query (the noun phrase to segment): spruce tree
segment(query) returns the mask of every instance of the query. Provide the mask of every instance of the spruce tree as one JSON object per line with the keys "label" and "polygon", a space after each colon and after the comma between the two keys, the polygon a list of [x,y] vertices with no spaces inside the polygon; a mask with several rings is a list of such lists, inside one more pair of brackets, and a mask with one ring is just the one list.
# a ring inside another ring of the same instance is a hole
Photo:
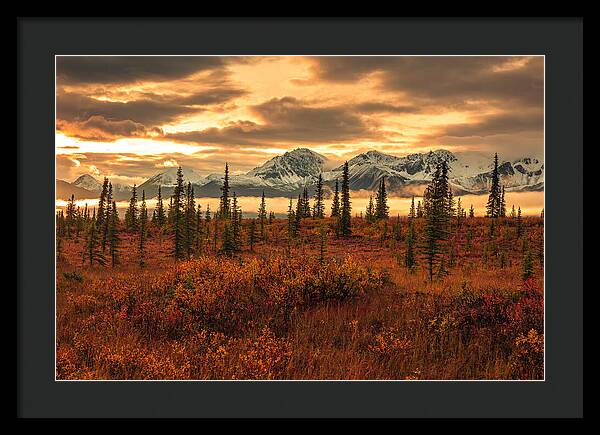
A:
{"label": "spruce tree", "polygon": [[230,217],[231,212],[229,195],[230,191],[229,180],[229,176],[228,163],[226,163],[224,175],[223,180],[223,184],[221,188],[222,193],[220,199],[219,217],[222,219],[226,219]]}
{"label": "spruce tree", "polygon": [[521,238],[523,234],[523,227],[521,209],[519,205],[517,215],[516,232],[517,238]]}
{"label": "spruce tree", "polygon": [[265,239],[265,223],[267,218],[267,214],[265,197],[264,190],[262,193],[261,201],[258,212],[258,216],[260,228],[260,233],[262,238]]}
{"label": "spruce tree", "polygon": [[505,188],[506,187],[502,186],[500,198],[499,209],[499,217],[506,217],[506,212],[505,193]]}
{"label": "spruce tree", "polygon": [[295,220],[295,224],[297,229],[299,230],[301,224],[301,220],[303,216],[303,204],[302,195],[298,195],[297,204],[296,202]]}
{"label": "spruce tree", "polygon": [[232,204],[231,213],[231,228],[232,234],[233,248],[236,252],[241,249],[241,211],[238,205],[237,197],[235,192],[233,192]]}
{"label": "spruce tree", "polygon": [[93,267],[93,263],[97,263],[103,266],[107,263],[100,249],[97,229],[95,216],[91,221],[88,228],[87,237],[87,254],[90,267]]}
{"label": "spruce tree", "polygon": [[442,257],[443,251],[442,242],[447,238],[448,218],[448,208],[447,204],[448,194],[447,163],[444,161],[437,165],[433,178],[426,190],[425,213],[426,220],[424,230],[423,250],[427,263],[429,279],[433,281],[433,273],[435,265],[439,265],[438,275],[444,274],[444,266]]}
{"label": "spruce tree", "polygon": [[417,203],[417,210],[416,217],[418,218],[422,218],[424,217],[424,213],[423,206],[421,202],[421,200],[420,199]]}
{"label": "spruce tree", "polygon": [[109,182],[107,177],[104,177],[104,179],[101,191],[100,196],[98,207],[98,211],[96,221],[96,225],[98,230],[101,234],[100,236],[102,240],[102,234],[104,227],[104,223],[106,219],[106,208],[110,201],[107,197],[108,189],[108,184]]}
{"label": "spruce tree", "polygon": [[494,167],[492,172],[492,176],[489,195],[488,200],[486,207],[488,217],[495,218],[500,216],[501,200],[501,195],[499,174],[498,167],[498,156],[496,152],[494,159]]}
{"label": "spruce tree", "polygon": [[474,212],[474,208],[472,204],[470,205],[469,214],[469,218],[474,218],[475,216]]}
{"label": "spruce tree", "polygon": [[529,279],[533,277],[534,273],[533,259],[532,258],[531,252],[527,246],[524,252],[522,264],[522,277],[523,281],[527,281]]}
{"label": "spruce tree", "polygon": [[75,222],[76,206],[75,207],[74,195],[72,194],[67,204],[66,211],[66,217],[65,221],[66,235],[67,239],[72,237],[72,228]]}
{"label": "spruce tree", "polygon": [[370,196],[368,205],[366,209],[365,218],[366,221],[370,223],[374,221],[375,219],[375,210],[372,196]]}
{"label": "spruce tree", "polygon": [[305,218],[310,218],[311,216],[311,210],[308,192],[307,187],[304,187],[302,195],[302,202],[301,206],[302,212],[302,217]]}
{"label": "spruce tree", "polygon": [[414,196],[412,196],[411,203],[411,205],[408,216],[411,220],[412,219],[416,218],[416,212],[414,198],[415,200]]}
{"label": "spruce tree", "polygon": [[177,179],[172,198],[172,205],[171,209],[172,219],[171,225],[173,234],[173,245],[172,254],[177,260],[182,259],[186,257],[185,234],[185,194],[183,182],[183,175],[182,168],[179,166],[177,173]]}
{"label": "spruce tree", "polygon": [[138,216],[137,195],[137,191],[135,183],[132,188],[132,193],[130,201],[128,210],[126,211],[125,218],[125,227],[128,232],[137,232],[138,228]]}
{"label": "spruce tree", "polygon": [[516,217],[516,212],[514,204],[513,203],[511,213],[510,215],[511,219],[515,219]]}
{"label": "spruce tree", "polygon": [[118,213],[115,201],[113,201],[110,210],[110,222],[108,236],[109,248],[109,252],[111,259],[111,266],[114,267],[119,263],[118,255],[119,245],[119,232],[118,228],[119,222]]}
{"label": "spruce tree", "polygon": [[220,253],[231,258],[236,250],[233,231],[231,223],[227,220],[224,224],[221,239],[222,240]]}
{"label": "spruce tree", "polygon": [[157,204],[155,209],[156,221],[156,225],[161,229],[163,228],[167,221],[166,213],[165,213],[162,196],[161,186],[159,184],[157,195]]}
{"label": "spruce tree", "polygon": [[348,163],[347,160],[344,164],[342,180],[341,194],[341,198],[339,224],[339,233],[342,237],[346,237],[350,236],[352,232],[351,227],[351,204],[350,199],[349,176],[349,172]]}
{"label": "spruce tree", "polygon": [[386,219],[389,217],[389,208],[387,204],[387,194],[385,186],[385,176],[383,176],[379,183],[378,190],[376,194],[375,211],[375,217],[377,220]]}
{"label": "spruce tree", "polygon": [[335,187],[332,205],[331,212],[331,217],[339,217],[340,215],[340,208],[339,189],[338,180],[336,179],[335,183]]}
{"label": "spruce tree", "polygon": [[315,196],[314,198],[313,215],[314,218],[320,219],[324,218],[324,213],[325,207],[324,205],[323,186],[322,174],[319,174],[317,181]]}
{"label": "spruce tree", "polygon": [[294,211],[293,206],[292,200],[290,197],[290,199],[287,216],[288,224],[288,239],[292,239],[296,237],[297,236],[296,215]]}
{"label": "spruce tree", "polygon": [[113,192],[112,183],[109,183],[106,195],[106,210],[104,214],[103,221],[101,229],[102,251],[105,252],[107,243],[110,224],[111,214],[111,209],[113,201]]}
{"label": "spruce tree", "polygon": [[147,234],[148,215],[147,210],[145,196],[145,192],[143,189],[142,194],[142,200],[139,212],[139,222],[138,226],[139,230],[139,248],[138,252],[139,256],[139,263],[140,267],[145,267],[145,245]]}
{"label": "spruce tree", "polygon": [[186,189],[186,198],[184,208],[184,248],[187,258],[190,258],[196,243],[195,239],[197,230],[196,217],[196,210],[194,194],[194,190],[191,182],[188,182]]}

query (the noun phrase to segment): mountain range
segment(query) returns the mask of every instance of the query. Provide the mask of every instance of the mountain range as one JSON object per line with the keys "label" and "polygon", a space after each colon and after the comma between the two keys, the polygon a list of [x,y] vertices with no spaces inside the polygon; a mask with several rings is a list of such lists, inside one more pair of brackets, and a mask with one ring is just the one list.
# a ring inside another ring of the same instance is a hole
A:
{"label": "mountain range", "polygon": [[[429,182],[438,162],[446,160],[449,166],[450,184],[456,194],[480,194],[489,190],[493,165],[493,159],[452,153],[446,150],[439,150],[399,157],[372,150],[354,157],[348,161],[350,186],[351,190],[375,191],[382,177],[386,176],[386,186],[390,194],[401,196],[419,195]],[[327,158],[306,148],[299,148],[276,157],[243,175],[230,175],[230,187],[239,196],[259,196],[264,192],[267,197],[296,196],[307,186],[311,191],[320,173],[323,177],[326,194],[330,193],[336,179],[341,181],[343,165],[331,169]],[[537,158],[524,157],[510,161],[501,161],[499,165],[501,180],[507,191],[541,191],[544,187],[544,163]],[[71,183],[57,179],[57,199],[67,199],[73,194],[78,198],[96,198],[103,185],[92,176],[86,173]],[[192,168],[183,167],[184,183],[192,182],[196,197],[220,197],[223,174],[200,175]],[[177,168],[168,168],[157,173],[138,186],[138,192],[144,190],[147,198],[156,196],[159,185],[165,198],[171,194],[176,183]],[[113,183],[113,193],[116,201],[130,198],[131,186]]]}

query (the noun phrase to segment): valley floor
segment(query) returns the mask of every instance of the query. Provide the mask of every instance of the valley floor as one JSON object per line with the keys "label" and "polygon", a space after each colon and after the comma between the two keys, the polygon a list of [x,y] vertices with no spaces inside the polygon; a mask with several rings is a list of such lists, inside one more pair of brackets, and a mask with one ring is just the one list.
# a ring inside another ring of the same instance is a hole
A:
{"label": "valley floor", "polygon": [[[214,252],[213,237],[203,238],[191,259],[177,262],[170,255],[172,240],[153,227],[146,248],[145,267],[139,267],[138,236],[122,234],[119,266],[82,265],[85,248],[84,238],[63,239],[57,261],[56,379],[398,379],[402,380],[459,379],[544,379],[543,281],[543,220],[530,217],[523,219],[523,235],[518,238],[515,219],[498,219],[490,235],[490,218],[472,218],[454,226],[444,249],[444,258],[430,282],[420,243],[416,252],[417,267],[409,271],[405,266],[407,218],[370,224],[359,218],[352,218],[353,236],[344,240],[334,237],[334,220],[303,219],[299,237],[288,242],[286,220],[276,220],[265,228],[266,237],[249,250],[245,220],[242,249],[232,259]],[[531,262],[532,277],[523,280],[524,259]],[[422,233],[423,219],[415,219],[417,235]]]}

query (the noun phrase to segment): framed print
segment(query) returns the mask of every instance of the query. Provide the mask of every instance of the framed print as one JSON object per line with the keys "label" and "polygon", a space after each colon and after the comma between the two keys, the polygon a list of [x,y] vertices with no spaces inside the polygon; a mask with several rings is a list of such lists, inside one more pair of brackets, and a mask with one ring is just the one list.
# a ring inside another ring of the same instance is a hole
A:
{"label": "framed print", "polygon": [[[318,417],[363,416],[576,416],[581,414],[581,213],[581,115],[582,37],[580,21],[480,21],[208,20],[128,20],[20,20],[19,86],[20,226],[20,411],[23,416]],[[95,408],[76,403],[75,396],[114,398]],[[411,39],[411,46],[401,35],[450,34],[448,40]],[[201,36],[216,32],[224,36],[218,49]],[[538,36],[519,46],[521,32]],[[563,203],[567,196],[574,203],[570,213]],[[151,396],[162,406],[144,406]],[[468,38],[475,31],[483,46]],[[234,396],[231,408],[219,406]],[[461,403],[446,398],[461,395]]]}

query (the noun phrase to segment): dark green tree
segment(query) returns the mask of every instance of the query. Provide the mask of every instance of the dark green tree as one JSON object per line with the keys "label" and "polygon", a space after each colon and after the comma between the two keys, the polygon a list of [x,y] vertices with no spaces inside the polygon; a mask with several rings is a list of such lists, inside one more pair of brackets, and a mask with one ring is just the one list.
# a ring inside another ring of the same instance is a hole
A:
{"label": "dark green tree", "polygon": [[405,265],[408,270],[411,271],[413,270],[416,264],[415,246],[416,242],[416,234],[413,219],[409,219],[408,229],[405,236],[406,251],[405,252]]}
{"label": "dark green tree", "polygon": [[109,250],[111,261],[111,266],[114,267],[119,263],[119,241],[120,243],[119,234],[119,219],[115,201],[113,201],[110,210],[110,220],[108,236]]}
{"label": "dark green tree", "polygon": [[87,237],[87,254],[90,267],[93,267],[94,263],[96,263],[102,266],[106,265],[106,260],[101,251],[100,248],[96,223],[96,218],[94,217],[91,221],[88,228]]}
{"label": "dark green tree", "polygon": [[229,178],[229,174],[228,163],[226,163],[224,175],[223,180],[223,184],[221,188],[222,193],[220,199],[219,217],[222,219],[228,219],[231,214],[230,193]]}
{"label": "dark green tree", "polygon": [[139,212],[139,222],[138,226],[139,230],[139,248],[138,252],[139,256],[139,263],[140,267],[145,267],[145,248],[147,233],[148,220],[148,216],[145,197],[145,192],[143,189],[142,194],[142,200]]}
{"label": "dark green tree", "polygon": [[411,220],[412,219],[416,218],[416,211],[415,207],[414,196],[412,196],[410,209],[409,212],[408,216]]}
{"label": "dark green tree", "polygon": [[331,217],[339,217],[340,215],[340,208],[339,189],[338,180],[336,179],[335,183],[335,187],[332,205],[331,212]]}
{"label": "dark green tree", "polygon": [[196,220],[196,207],[195,203],[194,190],[191,182],[188,182],[186,189],[186,196],[184,208],[184,248],[187,258],[191,258],[196,242],[197,225]]}
{"label": "dark green tree", "polygon": [[178,167],[177,174],[176,185],[173,192],[171,204],[171,227],[173,235],[173,243],[172,254],[177,260],[184,259],[187,253],[186,249],[185,230],[185,190],[183,182],[183,175],[182,168]]}
{"label": "dark green tree", "polygon": [[158,227],[162,229],[167,222],[167,218],[164,207],[163,203],[161,187],[159,184],[157,195],[157,202],[155,210],[155,223]]}
{"label": "dark green tree", "polygon": [[375,218],[378,220],[384,219],[388,219],[389,215],[389,208],[387,202],[387,193],[385,185],[385,175],[380,180],[378,189],[376,193],[375,210]]}
{"label": "dark green tree", "polygon": [[517,219],[516,226],[516,232],[517,238],[521,238],[523,234],[523,227],[522,216],[520,206],[518,208],[517,216],[516,221]]}
{"label": "dark green tree", "polygon": [[130,201],[129,206],[125,214],[125,226],[127,231],[134,233],[138,231],[138,214],[137,195],[137,191],[135,183],[132,189],[132,193]]}
{"label": "dark green tree", "polygon": [[225,221],[221,237],[221,248],[220,253],[231,258],[236,250],[232,225],[229,221]]}
{"label": "dark green tree", "polygon": [[474,208],[472,204],[470,205],[469,214],[469,218],[474,218],[475,216],[474,212]]}
{"label": "dark green tree", "polygon": [[322,174],[319,174],[317,181],[316,189],[314,198],[313,215],[314,218],[321,219],[325,217],[325,210],[323,189],[323,185]]}
{"label": "dark green tree", "polygon": [[260,230],[260,234],[263,239],[265,239],[266,234],[265,229],[265,225],[267,217],[267,213],[265,195],[263,190],[260,205],[258,211],[258,215]]}
{"label": "dark green tree", "polygon": [[486,207],[487,212],[487,216],[492,218],[496,218],[500,216],[501,208],[501,193],[499,173],[498,166],[498,156],[496,152],[494,159],[494,167],[492,173],[490,189],[488,200]]}
{"label": "dark green tree", "polygon": [[250,251],[254,252],[254,246],[256,242],[258,237],[256,225],[256,220],[254,219],[250,219],[248,226],[248,242],[250,249]]}
{"label": "dark green tree", "polygon": [[343,171],[341,193],[340,215],[339,220],[339,235],[346,238],[352,234],[351,225],[351,209],[350,194],[348,161],[344,163]]}
{"label": "dark green tree", "polygon": [[368,205],[366,209],[365,216],[365,220],[370,223],[374,222],[375,218],[375,209],[372,196],[370,196]]}

